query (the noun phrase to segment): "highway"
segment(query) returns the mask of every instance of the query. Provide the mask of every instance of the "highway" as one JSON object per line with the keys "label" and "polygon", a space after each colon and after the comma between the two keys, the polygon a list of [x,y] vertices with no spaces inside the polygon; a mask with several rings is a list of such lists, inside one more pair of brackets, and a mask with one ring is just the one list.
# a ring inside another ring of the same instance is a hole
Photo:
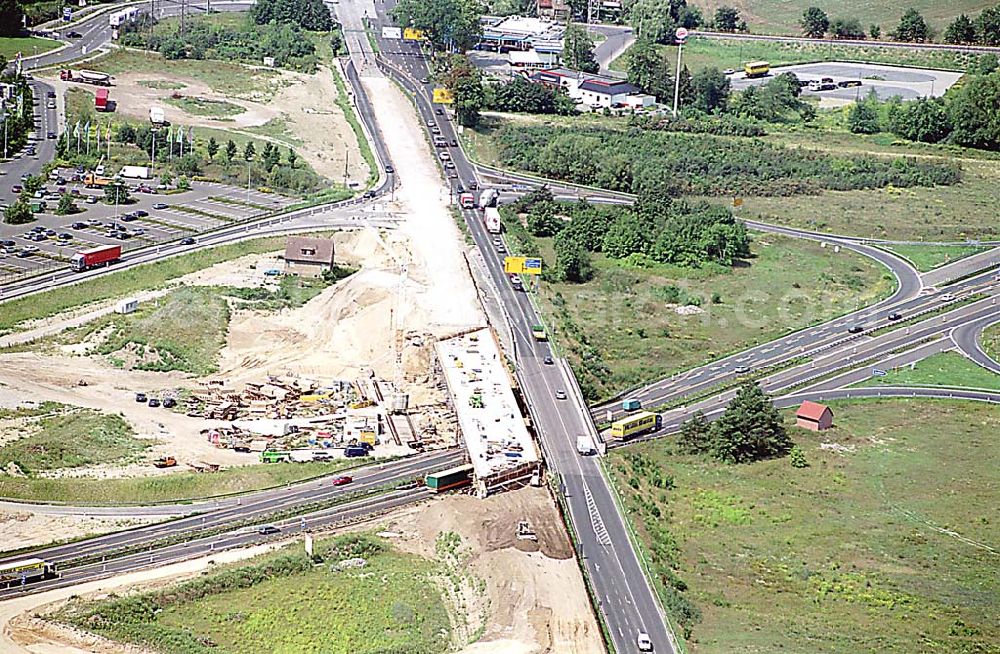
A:
{"label": "highway", "polygon": [[[427,473],[460,465],[466,459],[463,451],[452,450],[425,454],[387,463],[376,464],[350,471],[355,481],[343,486],[333,486],[329,477],[281,488],[261,491],[219,501],[217,507],[198,504],[192,506],[193,515],[178,519],[111,533],[81,541],[35,550],[29,555],[57,563],[78,561],[84,564],[105,556],[109,563],[107,570],[101,566],[68,567],[62,580],[33,583],[24,590],[38,592],[62,585],[69,579],[76,583],[155,564],[159,565],[206,553],[210,544],[216,550],[257,542],[261,539],[254,529],[236,534],[230,525],[234,523],[265,522],[275,513],[322,503],[351,499],[350,505],[357,516],[377,509],[385,503],[381,496],[354,501],[356,495],[373,493],[423,477]],[[304,513],[307,526],[318,527],[340,515],[341,506]],[[397,504],[425,498],[424,491],[410,489],[403,494],[391,496]],[[165,539],[189,541],[187,545],[164,547],[155,545]],[[145,515],[136,507],[120,507],[117,515]],[[302,518],[296,517],[275,524],[301,524]],[[0,560],[5,563],[25,557],[13,556]],[[146,548],[141,556],[132,554],[139,548]],[[147,550],[155,547],[155,557]],[[214,532],[210,535],[202,535],[209,530]]]}
{"label": "highway", "polygon": [[[559,475],[579,548],[580,559],[593,586],[596,601],[617,652],[633,651],[638,632],[648,632],[657,652],[671,652],[676,649],[659,604],[629,538],[629,531],[597,457],[579,457],[575,448],[577,434],[591,434],[593,427],[571,371],[562,360],[549,366],[543,363],[545,356],[555,356],[548,343],[538,343],[531,337],[530,326],[540,322],[526,293],[516,291],[510,286],[492,242],[476,210],[462,211],[477,246],[483,254],[492,284],[499,294],[514,333],[517,376],[529,404],[548,467]],[[392,24],[386,15],[395,4],[391,1],[379,5],[375,31],[381,53],[379,65],[414,98],[421,120],[436,124],[447,141],[457,137],[451,119],[436,113],[428,98],[431,85],[421,82],[430,76],[423,59],[414,56],[411,44],[381,39],[381,25]],[[479,176],[460,148],[449,148],[457,176],[449,178],[453,191]],[[357,11],[345,9],[353,4],[343,1],[336,7],[347,34],[358,30]],[[555,400],[556,390],[565,390],[568,400]],[[358,39],[364,51],[368,45]],[[366,57],[375,56],[368,50]]]}

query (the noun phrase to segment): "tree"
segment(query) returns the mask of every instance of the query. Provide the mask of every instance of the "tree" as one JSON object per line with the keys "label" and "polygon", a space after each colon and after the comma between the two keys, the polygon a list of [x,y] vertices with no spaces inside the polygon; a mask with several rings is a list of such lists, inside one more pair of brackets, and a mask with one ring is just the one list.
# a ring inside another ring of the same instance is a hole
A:
{"label": "tree", "polygon": [[305,30],[318,31],[331,31],[335,26],[329,10],[321,0],[259,0],[250,8],[250,17],[253,22],[259,25],[266,25],[273,22],[278,23],[291,23]]}
{"label": "tree", "polygon": [[248,141],[244,149],[243,157],[245,161],[249,162],[253,160],[256,153],[256,151],[252,141]]}
{"label": "tree", "polygon": [[727,463],[746,463],[787,454],[793,445],[786,432],[781,415],[773,405],[771,399],[756,383],[751,382],[742,385],[721,416],[711,427],[712,452],[715,457]]}
{"label": "tree", "polygon": [[948,141],[962,146],[993,150],[1000,150],[1000,113],[996,109],[1000,104],[1000,73],[996,72],[983,76],[971,76],[952,96],[948,106],[948,113],[953,129]]}
{"label": "tree", "polygon": [[739,11],[735,8],[723,5],[716,9],[713,24],[714,28],[718,31],[725,32],[734,32],[745,26],[745,22],[741,21]]}
{"label": "tree", "polygon": [[964,14],[961,14],[952,21],[946,28],[943,38],[944,42],[952,44],[967,44],[975,42],[976,38],[976,30],[970,18]]}
{"label": "tree", "polygon": [[23,180],[22,185],[24,192],[29,196],[40,190],[44,184],[44,178],[40,175],[31,175]]}
{"label": "tree", "polygon": [[453,94],[457,122],[463,126],[470,127],[478,124],[480,113],[486,102],[486,95],[483,87],[481,71],[473,65],[466,55],[455,54],[446,59],[442,76],[443,83]]}
{"label": "tree", "polygon": [[678,25],[676,14],[671,12],[671,3],[664,0],[635,0],[629,9],[628,20],[640,39],[644,39],[650,42],[662,44],[672,44],[674,39],[674,33]]}
{"label": "tree", "polygon": [[865,32],[859,21],[853,17],[846,19],[835,19],[831,25],[830,30],[834,38],[848,40],[861,40],[865,38]]}
{"label": "tree", "polygon": [[553,236],[559,232],[564,226],[564,222],[555,212],[555,205],[546,203],[536,203],[529,209],[526,219],[526,227],[531,234],[540,237],[548,237]]}
{"label": "tree", "polygon": [[666,54],[657,49],[647,38],[641,38],[629,49],[626,56],[628,81],[646,93],[655,96],[659,102],[668,102],[672,100],[673,86],[670,69]]}
{"label": "tree", "polygon": [[480,17],[483,11],[482,5],[476,0],[401,0],[391,12],[399,25],[420,30],[436,49],[463,52],[475,46],[480,34]]}
{"label": "tree", "polygon": [[125,183],[119,182],[113,182],[104,187],[104,201],[109,204],[125,204],[129,202],[130,198],[130,193],[129,188]]}
{"label": "tree", "polygon": [[804,35],[810,38],[822,38],[826,33],[829,27],[830,23],[828,16],[821,8],[813,6],[808,8],[804,11],[801,23]]}
{"label": "tree", "polygon": [[893,34],[894,40],[905,42],[912,42],[921,43],[930,39],[930,31],[922,15],[915,8],[911,8],[906,10],[902,16],[899,24]]}
{"label": "tree", "polygon": [[593,276],[593,268],[589,254],[585,247],[574,237],[574,233],[568,230],[564,230],[555,237],[553,244],[556,258],[555,268],[557,276],[564,281],[579,283],[589,281]]}
{"label": "tree", "polygon": [[219,149],[219,145],[214,136],[209,139],[207,146],[207,153],[210,160],[214,159],[214,156],[218,153]]}
{"label": "tree", "polygon": [[694,75],[691,82],[694,107],[706,113],[711,113],[717,110],[721,112],[725,110],[727,106],[730,92],[730,83],[727,77],[716,68],[703,68]]}
{"label": "tree", "polygon": [[690,418],[682,423],[677,439],[677,443],[682,452],[690,454],[703,454],[712,450],[711,426],[703,412],[699,410]]}
{"label": "tree", "polygon": [[872,40],[878,40],[881,36],[881,27],[877,24],[873,24],[868,28],[869,35]]}
{"label": "tree", "polygon": [[592,36],[580,25],[571,22],[565,30],[562,56],[563,64],[569,68],[595,74],[599,69],[594,53],[594,42]]}
{"label": "tree", "polygon": [[1000,46],[1000,4],[991,8],[987,8],[982,11],[976,21],[976,34],[978,43],[988,46]]}
{"label": "tree", "polygon": [[294,169],[297,161],[297,156],[295,152],[292,148],[289,148],[287,154],[286,159],[290,168]]}
{"label": "tree", "polygon": [[61,195],[55,214],[60,215],[68,215],[77,212],[77,208],[73,200],[73,196],[69,193],[65,193]]}
{"label": "tree", "polygon": [[17,225],[25,224],[35,220],[30,205],[22,198],[7,207],[4,211],[4,222],[8,224]]}
{"label": "tree", "polygon": [[601,250],[609,257],[623,259],[632,254],[640,253],[645,254],[650,247],[651,230],[631,212],[624,212],[610,225],[604,238]]}
{"label": "tree", "polygon": [[237,147],[234,141],[230,139],[227,142],[225,150],[225,157],[228,164],[236,157],[237,153]]}
{"label": "tree", "polygon": [[795,468],[805,468],[810,466],[804,452],[800,447],[796,445],[791,448],[789,452],[789,456],[790,464]]}
{"label": "tree", "polygon": [[969,72],[976,75],[988,75],[996,71],[1000,68],[1000,61],[996,54],[990,53],[980,55],[969,68]]}
{"label": "tree", "polygon": [[848,112],[847,123],[849,129],[852,133],[865,134],[873,134],[880,131],[878,107],[878,100],[873,89],[868,97],[855,103]]}
{"label": "tree", "polygon": [[953,129],[946,109],[941,99],[920,98],[900,106],[898,110],[891,114],[890,123],[890,128],[893,133],[909,140],[931,143],[936,143],[946,138]]}
{"label": "tree", "polygon": [[[15,37],[20,35],[22,27],[23,12],[19,0],[0,0],[0,37]],[[1,72],[5,68],[0,68]]]}

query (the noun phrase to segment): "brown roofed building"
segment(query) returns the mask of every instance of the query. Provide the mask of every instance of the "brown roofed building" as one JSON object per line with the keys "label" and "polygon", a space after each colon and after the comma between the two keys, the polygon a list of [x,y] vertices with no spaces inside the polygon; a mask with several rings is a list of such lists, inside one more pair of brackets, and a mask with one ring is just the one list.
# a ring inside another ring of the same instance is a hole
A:
{"label": "brown roofed building", "polygon": [[796,414],[796,425],[803,428],[815,431],[820,431],[828,429],[832,426],[833,420],[833,414],[831,409],[827,406],[807,400],[802,403]]}
{"label": "brown roofed building", "polygon": [[286,272],[298,274],[304,276],[320,277],[327,270],[332,270],[334,263],[334,240],[326,238],[291,236],[286,238],[286,244],[284,257],[285,261]]}

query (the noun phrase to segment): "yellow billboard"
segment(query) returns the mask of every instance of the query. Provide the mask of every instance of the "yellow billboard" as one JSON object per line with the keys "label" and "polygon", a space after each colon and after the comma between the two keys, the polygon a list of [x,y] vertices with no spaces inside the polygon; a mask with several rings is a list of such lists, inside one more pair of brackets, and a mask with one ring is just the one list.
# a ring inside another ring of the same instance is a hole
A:
{"label": "yellow billboard", "polygon": [[541,258],[518,257],[508,256],[504,258],[504,272],[510,274],[518,274],[539,275],[542,271]]}
{"label": "yellow billboard", "polygon": [[452,104],[454,100],[452,92],[448,89],[444,88],[435,88],[433,91],[433,103],[444,104]]}
{"label": "yellow billboard", "polygon": [[425,40],[424,31],[413,28],[404,28],[403,32],[403,36],[404,40],[419,41]]}

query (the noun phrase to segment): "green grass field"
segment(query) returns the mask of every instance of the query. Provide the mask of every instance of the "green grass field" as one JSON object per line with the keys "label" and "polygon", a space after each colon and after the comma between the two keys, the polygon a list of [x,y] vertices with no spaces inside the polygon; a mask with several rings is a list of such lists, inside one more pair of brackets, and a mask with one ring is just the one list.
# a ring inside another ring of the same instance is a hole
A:
{"label": "green grass field", "polygon": [[996,324],[984,330],[982,338],[982,344],[985,351],[995,360],[1000,361],[1000,324]]}
{"label": "green grass field", "polygon": [[8,333],[19,323],[29,320],[48,317],[69,309],[95,302],[123,296],[136,291],[161,286],[170,280],[224,261],[235,259],[248,254],[267,252],[283,248],[284,237],[266,237],[193,252],[176,257],[101,276],[81,283],[4,303],[4,311],[0,313],[0,333]]}
{"label": "green grass field", "polygon": [[[51,51],[61,46],[61,42],[51,39],[36,37],[2,37],[0,40],[0,55],[10,61],[20,52],[24,58]],[[27,73],[33,65],[30,61],[23,64]]]}
{"label": "green grass field", "polygon": [[[820,43],[778,42],[710,39],[694,37],[686,43],[682,55],[682,62],[692,72],[708,67],[741,70],[746,61],[765,60],[776,66],[826,61],[864,62],[949,70],[965,70],[978,59],[979,55],[946,51],[911,50],[891,47],[836,45]],[[627,52],[612,62],[611,69],[627,71]],[[662,46],[670,62],[676,62],[677,54],[675,46]]]}
{"label": "green grass field", "polygon": [[51,414],[29,422],[17,428],[18,437],[0,448],[0,468],[14,462],[26,474],[111,463],[124,463],[134,460],[150,445],[150,441],[134,438],[132,428],[121,416],[101,413],[93,410],[60,407]]}
{"label": "green grass field", "polygon": [[901,245],[885,245],[885,249],[902,256],[911,262],[918,271],[925,272],[987,250],[987,247],[967,246],[902,245]]}
{"label": "green grass field", "polygon": [[689,654],[876,652],[969,654],[995,652],[1000,636],[996,608],[1000,603],[1000,578],[995,573],[999,449],[1000,408],[986,404],[939,401],[886,400],[832,403],[836,428],[821,435],[792,428],[793,439],[804,451],[809,467],[793,468],[787,458],[746,465],[730,466],[672,452],[668,440],[615,450],[608,461],[630,518],[654,563],[658,585],[671,578],[701,614],[688,643]]}
{"label": "green grass field", "polygon": [[[43,502],[62,502],[82,505],[113,506],[185,501],[255,491],[341,471],[350,465],[345,459],[331,462],[287,463],[233,467],[213,473],[182,472],[146,477],[108,479],[82,478],[49,478],[0,476],[0,496],[6,499]],[[258,460],[252,455],[248,455],[248,463]]]}
{"label": "green grass field", "polygon": [[[376,537],[360,533],[317,542],[315,550],[324,562],[315,566],[296,545],[164,590],[120,599],[114,598],[92,603],[75,600],[52,617],[114,639],[142,645],[164,654],[291,652],[334,654],[388,654],[395,651],[410,654],[438,654],[450,650],[451,627],[445,602],[434,580],[441,567],[426,559],[393,550]],[[358,556],[366,561],[365,566],[339,568],[338,562]]]}
{"label": "green grass field", "polygon": [[177,99],[168,96],[163,101],[179,108],[192,115],[220,119],[226,119],[245,112],[244,108],[240,106],[229,102],[214,100],[198,97],[184,97]]}
{"label": "green grass field", "polygon": [[[543,283],[541,295],[545,318],[559,345],[565,348],[588,398],[605,397],[651,380],[853,310],[887,296],[894,287],[889,274],[875,263],[847,252],[836,253],[813,243],[758,233],[751,247],[755,257],[748,264],[729,269],[711,266],[700,269],[660,266],[648,269],[628,268],[597,254],[593,259],[598,272],[594,280],[584,284]],[[673,310],[670,286],[701,303],[702,314],[683,316]],[[547,261],[552,262],[551,239],[538,239]],[[595,349],[598,361],[581,355],[584,340]]]}
{"label": "green grass field", "polygon": [[[920,11],[931,28],[941,33],[950,21],[962,12],[974,18],[984,8],[994,6],[995,2],[988,0],[959,0],[955,2],[943,3],[937,0],[909,0],[903,3],[875,3],[862,0],[838,0],[834,2],[817,3],[812,0],[747,0],[743,2],[728,4],[739,8],[747,22],[751,32],[758,33],[801,35],[800,20],[805,9],[810,6],[820,6],[829,16],[831,21],[837,18],[857,18],[867,32],[871,23],[879,24],[884,34],[895,28],[903,12],[908,8],[913,7]],[[693,0],[689,4],[701,8],[706,17],[710,17],[718,5],[727,3],[720,0]]]}
{"label": "green grass field", "polygon": [[885,377],[874,377],[854,385],[866,387],[885,385],[898,386],[940,386],[973,388],[1000,391],[1000,375],[984,369],[957,352],[944,352],[931,356],[916,363],[911,371],[910,366],[888,371]]}
{"label": "green grass field", "polygon": [[281,87],[280,72],[260,67],[252,68],[234,63],[215,60],[173,60],[168,63],[158,53],[119,49],[90,63],[94,68],[113,75],[125,73],[153,73],[162,74],[166,68],[170,74],[179,78],[187,77],[205,83],[214,91],[236,99],[245,99],[268,102]]}

